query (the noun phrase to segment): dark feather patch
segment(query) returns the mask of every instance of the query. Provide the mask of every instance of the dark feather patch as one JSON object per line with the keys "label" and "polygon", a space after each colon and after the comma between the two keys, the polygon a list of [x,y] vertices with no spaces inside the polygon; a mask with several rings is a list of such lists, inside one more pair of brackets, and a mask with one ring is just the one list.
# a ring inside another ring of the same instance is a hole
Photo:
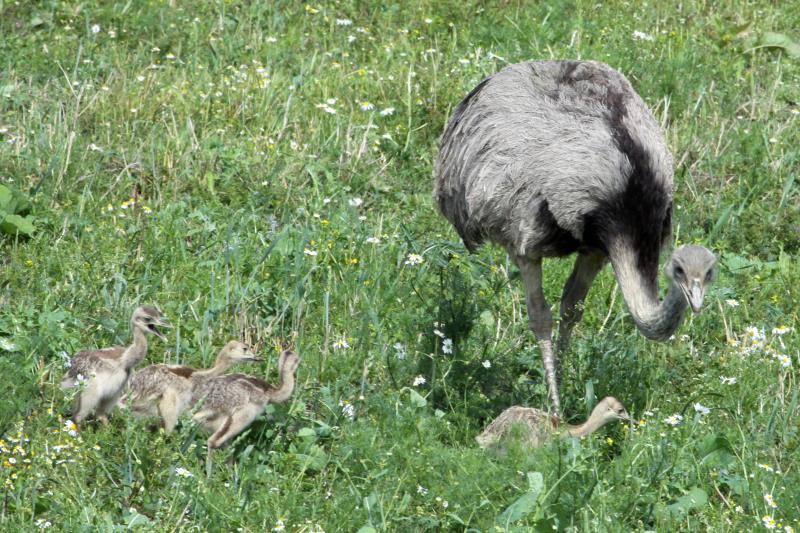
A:
{"label": "dark feather patch", "polygon": [[649,288],[655,293],[657,286],[659,256],[671,229],[671,202],[669,191],[654,176],[649,154],[631,136],[623,121],[625,115],[624,98],[620,95],[610,94],[608,123],[615,145],[628,158],[631,168],[624,191],[604,204],[586,217],[586,239],[589,244],[596,246],[608,253],[608,247],[613,240],[624,236],[630,239],[630,244],[636,255],[637,266]]}
{"label": "dark feather patch", "polygon": [[197,370],[191,367],[183,366],[173,366],[171,367],[167,367],[167,370],[180,377],[185,378],[189,378]]}
{"label": "dark feather patch", "polygon": [[555,218],[549,208],[548,202],[544,199],[540,204],[536,220],[539,230],[543,232],[544,238],[536,245],[543,253],[543,255],[560,257],[571,254],[578,250],[581,244],[578,240],[573,237],[570,233],[559,226]]}
{"label": "dark feather patch", "polygon": [[251,376],[243,375],[241,379],[258,388],[266,392],[271,390],[274,388],[268,384],[265,380],[257,378]]}

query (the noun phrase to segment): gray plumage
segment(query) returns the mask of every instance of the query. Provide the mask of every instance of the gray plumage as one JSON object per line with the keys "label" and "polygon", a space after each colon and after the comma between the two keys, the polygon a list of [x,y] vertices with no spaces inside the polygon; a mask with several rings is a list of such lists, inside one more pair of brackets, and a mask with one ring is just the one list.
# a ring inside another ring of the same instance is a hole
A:
{"label": "gray plumage", "polygon": [[650,111],[625,77],[605,64],[591,61],[532,61],[511,66],[484,80],[456,107],[442,137],[435,168],[437,179],[435,195],[442,214],[451,222],[470,251],[488,239],[503,245],[520,269],[525,283],[530,325],[540,342],[551,400],[557,413],[559,408],[556,362],[551,345],[552,318],[541,288],[541,258],[579,254],[562,296],[559,350],[566,348],[572,327],[580,319],[581,305],[595,276],[610,258],[628,307],[640,331],[650,339],[667,339],[678,326],[688,303],[698,311],[706,284],[713,277],[714,255],[699,246],[679,248],[671,261],[691,266],[690,274],[701,281],[692,301],[687,297],[692,290],[689,279],[670,278],[676,292],[659,303],[657,279],[659,256],[670,235],[673,191],[673,160],[660,129]]}

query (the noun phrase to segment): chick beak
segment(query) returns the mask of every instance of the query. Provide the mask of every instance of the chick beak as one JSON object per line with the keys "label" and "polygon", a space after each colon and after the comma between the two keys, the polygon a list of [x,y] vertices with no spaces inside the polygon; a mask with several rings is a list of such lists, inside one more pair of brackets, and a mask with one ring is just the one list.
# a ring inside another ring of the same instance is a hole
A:
{"label": "chick beak", "polygon": [[694,313],[699,313],[702,307],[704,296],[704,290],[699,281],[694,281],[690,290],[688,296],[689,303]]}
{"label": "chick beak", "polygon": [[166,336],[158,328],[170,328],[173,326],[161,319],[160,319],[150,324],[150,330],[163,341],[167,340]]}
{"label": "chick beak", "polygon": [[251,352],[247,352],[245,359],[248,361],[255,362],[262,362],[265,360]]}

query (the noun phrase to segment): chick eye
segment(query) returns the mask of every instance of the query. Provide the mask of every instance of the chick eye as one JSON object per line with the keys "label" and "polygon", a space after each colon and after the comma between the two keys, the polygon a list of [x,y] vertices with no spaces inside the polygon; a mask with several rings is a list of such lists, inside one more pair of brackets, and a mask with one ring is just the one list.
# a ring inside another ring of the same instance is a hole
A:
{"label": "chick eye", "polygon": [[678,277],[684,277],[685,274],[683,268],[680,266],[676,266],[674,270],[674,274]]}
{"label": "chick eye", "polygon": [[714,273],[713,269],[708,271],[705,277],[705,281],[707,282],[711,280],[713,278],[714,274]]}

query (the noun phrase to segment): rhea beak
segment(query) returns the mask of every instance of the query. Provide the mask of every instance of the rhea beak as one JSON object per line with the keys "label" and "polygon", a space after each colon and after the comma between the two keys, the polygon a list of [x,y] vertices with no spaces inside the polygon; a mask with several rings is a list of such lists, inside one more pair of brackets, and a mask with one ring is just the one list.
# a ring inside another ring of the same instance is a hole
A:
{"label": "rhea beak", "polygon": [[166,341],[166,336],[157,328],[170,328],[173,326],[162,319],[157,319],[149,325],[150,331],[161,339],[161,340]]}
{"label": "rhea beak", "polygon": [[630,417],[627,411],[623,411],[623,412],[619,414],[621,420],[626,421],[630,421]]}
{"label": "rhea beak", "polygon": [[251,352],[247,352],[245,355],[244,359],[247,361],[256,362],[262,362],[265,360],[264,359],[255,355],[255,354]]}
{"label": "rhea beak", "polygon": [[699,280],[693,280],[691,287],[688,292],[687,296],[689,305],[691,306],[692,310],[695,314],[700,312],[703,304],[704,296],[704,289]]}

